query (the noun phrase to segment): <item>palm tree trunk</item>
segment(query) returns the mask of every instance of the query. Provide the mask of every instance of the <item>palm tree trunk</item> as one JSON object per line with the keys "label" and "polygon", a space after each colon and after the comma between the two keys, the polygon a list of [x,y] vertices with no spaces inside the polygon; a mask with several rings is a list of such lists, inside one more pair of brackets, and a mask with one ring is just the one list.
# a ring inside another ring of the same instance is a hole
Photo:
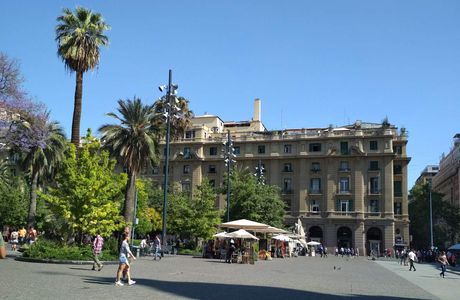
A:
{"label": "palm tree trunk", "polygon": [[30,191],[30,202],[28,218],[28,226],[34,226],[35,224],[36,211],[37,201],[37,197],[38,177],[38,172],[33,169],[32,168],[32,173]]}
{"label": "palm tree trunk", "polygon": [[125,199],[124,218],[126,222],[133,222],[134,218],[134,210],[135,194],[135,190],[136,172],[128,171],[128,180],[126,188],[125,197]]}
{"label": "palm tree trunk", "polygon": [[76,71],[76,84],[74,100],[74,107],[72,123],[72,132],[71,141],[76,147],[78,149],[80,142],[80,126],[82,106],[82,99],[83,77],[83,71]]}

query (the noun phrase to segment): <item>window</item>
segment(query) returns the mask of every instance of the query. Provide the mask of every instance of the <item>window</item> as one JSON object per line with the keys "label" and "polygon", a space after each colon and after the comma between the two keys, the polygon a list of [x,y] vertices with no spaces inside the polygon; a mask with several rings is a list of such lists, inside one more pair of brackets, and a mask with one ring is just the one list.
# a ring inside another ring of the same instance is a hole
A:
{"label": "window", "polygon": [[208,168],[208,173],[216,173],[216,166],[214,165],[209,165]]}
{"label": "window", "polygon": [[394,181],[394,196],[399,197],[403,196],[402,195],[402,182],[400,181]]}
{"label": "window", "polygon": [[400,202],[395,202],[394,205],[394,214],[397,215],[401,215],[402,213],[402,203]]}
{"label": "window", "polygon": [[190,130],[192,131],[186,131],[185,136],[186,140],[187,139],[195,138],[195,130]]}
{"label": "window", "polygon": [[233,151],[235,155],[239,155],[240,153],[240,146],[234,146],[234,151]]}
{"label": "window", "polygon": [[214,156],[217,155],[217,147],[210,147],[209,150],[209,154],[210,156]]}
{"label": "window", "polygon": [[340,151],[341,155],[348,155],[349,153],[348,142],[340,142]]}
{"label": "window", "polygon": [[402,153],[402,146],[394,146],[393,148],[393,152],[399,155],[403,154]]}
{"label": "window", "polygon": [[370,161],[370,165],[369,169],[373,171],[379,170],[379,165],[378,161]]}
{"label": "window", "polygon": [[283,191],[284,193],[291,194],[292,192],[292,182],[291,178],[284,178],[283,185]]}
{"label": "window", "polygon": [[258,154],[265,154],[265,145],[258,145]]}
{"label": "window", "polygon": [[375,199],[371,199],[369,205],[369,212],[370,212],[372,216],[373,214],[371,213],[376,213],[380,212],[379,205],[379,200]]}
{"label": "window", "polygon": [[191,156],[191,151],[190,147],[184,147],[183,151],[184,157],[185,158],[190,158]]}
{"label": "window", "polygon": [[311,209],[310,209],[312,213],[319,213],[320,209],[319,202],[318,200],[311,200]]}
{"label": "window", "polygon": [[166,156],[167,150],[167,149],[165,146],[163,150],[163,155]]}
{"label": "window", "polygon": [[402,166],[400,165],[394,165],[393,168],[393,173],[396,174],[402,174]]}
{"label": "window", "polygon": [[379,177],[370,177],[370,194],[378,194],[380,193],[379,184]]}
{"label": "window", "polygon": [[345,177],[341,178],[340,177],[339,186],[339,193],[348,193],[350,192],[349,185],[349,178]]}
{"label": "window", "polygon": [[210,186],[214,188],[216,185],[216,183],[214,179],[213,179],[209,180],[209,182]]}
{"label": "window", "polygon": [[339,199],[341,200],[337,200],[337,211],[346,213],[349,212],[353,211],[352,205],[352,201],[351,200],[347,200]]}
{"label": "window", "polygon": [[181,183],[182,187],[182,191],[188,193],[190,193],[191,189],[191,185],[189,181],[184,181]]}
{"label": "window", "polygon": [[316,194],[320,194],[321,192],[321,179],[319,178],[312,178],[310,181],[310,193]]}
{"label": "window", "polygon": [[284,144],[284,153],[292,153],[292,146],[290,144],[286,144],[285,146]]}
{"label": "window", "polygon": [[283,171],[286,172],[290,172],[294,171],[292,169],[292,164],[290,163],[285,163],[284,166]]}
{"label": "window", "polygon": [[152,174],[155,175],[159,173],[159,168],[157,167],[153,167],[152,170]]}
{"label": "window", "polygon": [[342,171],[348,171],[350,170],[348,161],[341,161],[340,164],[339,170]]}
{"label": "window", "polygon": [[14,168],[10,169],[10,173],[12,176],[16,176],[17,174],[16,170],[17,169]]}
{"label": "window", "polygon": [[378,150],[378,141],[377,141],[373,140],[375,141],[370,141],[369,144],[369,149],[372,150]]}
{"label": "window", "polygon": [[320,163],[317,162],[313,162],[311,166],[311,171],[316,172],[320,171]]}
{"label": "window", "polygon": [[189,174],[190,172],[190,165],[184,165],[183,168],[183,174]]}
{"label": "window", "polygon": [[321,143],[310,143],[309,146],[309,152],[321,152]]}

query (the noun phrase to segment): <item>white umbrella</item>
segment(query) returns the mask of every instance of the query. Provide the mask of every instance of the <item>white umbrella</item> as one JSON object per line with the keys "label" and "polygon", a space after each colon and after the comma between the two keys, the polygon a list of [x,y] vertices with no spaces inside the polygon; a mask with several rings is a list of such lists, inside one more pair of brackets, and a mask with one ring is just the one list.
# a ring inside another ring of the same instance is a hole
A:
{"label": "white umbrella", "polygon": [[227,237],[234,238],[250,239],[259,240],[259,239],[245,230],[244,229],[240,229],[240,230],[233,232],[227,234]]}
{"label": "white umbrella", "polygon": [[453,245],[446,250],[460,250],[460,243],[458,244]]}
{"label": "white umbrella", "polygon": [[285,235],[280,234],[280,235],[273,236],[272,239],[283,241],[291,241],[293,240],[289,237]]}
{"label": "white umbrella", "polygon": [[312,246],[316,246],[322,244],[316,241],[311,241],[307,243],[307,245]]}
{"label": "white umbrella", "polygon": [[229,222],[223,223],[219,226],[222,227],[227,228],[244,229],[254,231],[256,231],[260,229],[265,229],[269,227],[269,225],[264,224],[249,220],[243,219],[233,221]]}
{"label": "white umbrella", "polygon": [[261,229],[259,229],[255,230],[255,231],[263,233],[276,233],[283,234],[281,233],[286,233],[288,232],[282,229],[270,226],[269,227]]}
{"label": "white umbrella", "polygon": [[228,233],[224,231],[213,235],[213,237],[220,238],[220,239],[225,238],[229,237],[228,236]]}

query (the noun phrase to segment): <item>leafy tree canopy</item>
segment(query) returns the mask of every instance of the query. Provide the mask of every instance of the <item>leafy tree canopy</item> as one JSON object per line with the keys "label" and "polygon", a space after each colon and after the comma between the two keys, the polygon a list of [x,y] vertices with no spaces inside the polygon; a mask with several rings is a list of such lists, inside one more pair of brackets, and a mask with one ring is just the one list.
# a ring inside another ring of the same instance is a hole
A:
{"label": "leafy tree canopy", "polygon": [[126,174],[114,174],[115,161],[110,159],[107,151],[100,151],[101,146],[99,142],[88,133],[83,146],[77,157],[74,145],[69,145],[69,149],[61,171],[56,178],[56,187],[48,189],[48,193],[40,193],[40,197],[48,203],[52,212],[65,220],[64,231],[68,236],[75,236],[82,238],[84,234],[94,235],[99,231],[103,236],[108,236],[124,225],[120,212],[123,195],[123,190],[126,180]]}

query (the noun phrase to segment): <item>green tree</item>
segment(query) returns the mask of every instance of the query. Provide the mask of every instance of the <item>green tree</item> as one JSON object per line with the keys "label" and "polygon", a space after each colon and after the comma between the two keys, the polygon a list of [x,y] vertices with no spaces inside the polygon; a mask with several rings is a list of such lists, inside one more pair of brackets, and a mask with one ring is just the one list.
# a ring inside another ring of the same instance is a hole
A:
{"label": "green tree", "polygon": [[162,222],[162,218],[160,213],[153,207],[149,201],[149,197],[148,186],[147,182],[143,180],[137,180],[136,184],[137,194],[137,215],[139,222],[135,227],[135,233],[142,236],[153,231],[161,230]]}
{"label": "green tree", "polygon": [[11,183],[11,173],[9,169],[8,162],[7,160],[1,160],[0,163],[0,183],[4,183],[7,184]]}
{"label": "green tree", "polygon": [[83,74],[89,70],[96,68],[98,66],[100,57],[100,46],[108,46],[108,37],[104,35],[104,31],[108,30],[109,26],[105,23],[101,15],[85,8],[77,7],[74,12],[67,8],[63,9],[63,14],[57,18],[58,24],[55,29],[58,46],[58,55],[64,63],[67,69],[76,73],[76,84],[74,100],[74,109],[73,113],[71,142],[78,147],[80,140],[80,125],[82,105]]}
{"label": "green tree", "polygon": [[208,239],[212,237],[221,221],[222,212],[215,209],[215,204],[217,195],[215,190],[210,184],[208,179],[206,177],[200,186],[198,186],[195,193],[190,201],[193,215],[192,219],[193,221],[191,225],[191,236],[196,239],[201,238]]}
{"label": "green tree", "polygon": [[21,177],[17,177],[15,178],[10,178],[7,184],[4,180],[0,180],[0,214],[1,218],[0,222],[0,226],[5,225],[11,225],[19,227],[25,224],[27,219],[28,208],[29,202],[28,190],[27,185]]}
{"label": "green tree", "polygon": [[168,213],[167,224],[169,234],[173,234],[185,236],[191,236],[194,220],[193,218],[195,215],[190,203],[190,196],[188,193],[182,192],[178,184],[174,184],[172,188],[169,189],[168,198],[167,215]]}
{"label": "green tree", "polygon": [[[428,184],[423,185],[417,184],[410,191],[409,215],[411,222],[410,231],[413,238],[413,243],[416,248],[424,248],[426,249],[430,247],[430,212],[429,205],[430,189]],[[443,247],[449,244],[455,243],[460,227],[460,215],[457,208],[449,203],[442,200],[442,194],[432,191],[431,194],[432,204],[433,232],[434,246]]]}
{"label": "green tree", "polygon": [[61,170],[56,177],[56,187],[49,187],[47,193],[39,194],[48,204],[54,214],[62,217],[65,221],[63,229],[66,238],[75,236],[81,242],[84,234],[95,235],[99,230],[104,236],[108,236],[123,225],[120,209],[123,196],[123,188],[126,181],[126,174],[114,174],[116,162],[109,159],[109,153],[101,150],[101,144],[93,137],[89,131],[82,148],[77,158],[75,146],[71,143]]}
{"label": "green tree", "polygon": [[126,187],[124,211],[124,217],[126,222],[132,222],[134,215],[134,209],[135,187],[136,177],[143,168],[151,164],[151,162],[158,159],[158,132],[157,127],[152,123],[153,113],[153,106],[149,105],[143,105],[139,98],[118,101],[119,106],[118,109],[119,115],[112,113],[106,114],[120,121],[121,125],[111,125],[107,124],[100,127],[99,130],[102,134],[102,139],[104,142],[104,147],[109,150],[110,154],[122,163],[122,165],[126,168],[128,176]]}
{"label": "green tree", "polygon": [[[59,164],[63,159],[66,146],[64,133],[62,127],[56,122],[48,122],[47,120],[43,120],[44,123],[45,121],[42,139],[38,143],[34,143],[28,148],[26,152],[22,153],[23,159],[21,163],[24,169],[28,172],[30,179],[30,201],[28,217],[28,225],[34,225],[36,220],[37,202],[37,193],[40,183],[43,183],[47,176],[49,177],[55,174],[55,171]],[[23,132],[35,128],[31,123],[38,120],[36,119],[29,122],[24,122],[20,125],[25,128],[19,132]]]}
{"label": "green tree", "polygon": [[[235,169],[231,172],[230,183],[231,187],[230,206],[230,216],[232,220],[240,219],[244,218],[278,227],[282,227],[284,214],[284,209],[285,205],[280,196],[279,189],[277,186],[259,184],[257,178],[247,169],[240,171]],[[222,192],[226,191],[226,187],[223,187]]]}

